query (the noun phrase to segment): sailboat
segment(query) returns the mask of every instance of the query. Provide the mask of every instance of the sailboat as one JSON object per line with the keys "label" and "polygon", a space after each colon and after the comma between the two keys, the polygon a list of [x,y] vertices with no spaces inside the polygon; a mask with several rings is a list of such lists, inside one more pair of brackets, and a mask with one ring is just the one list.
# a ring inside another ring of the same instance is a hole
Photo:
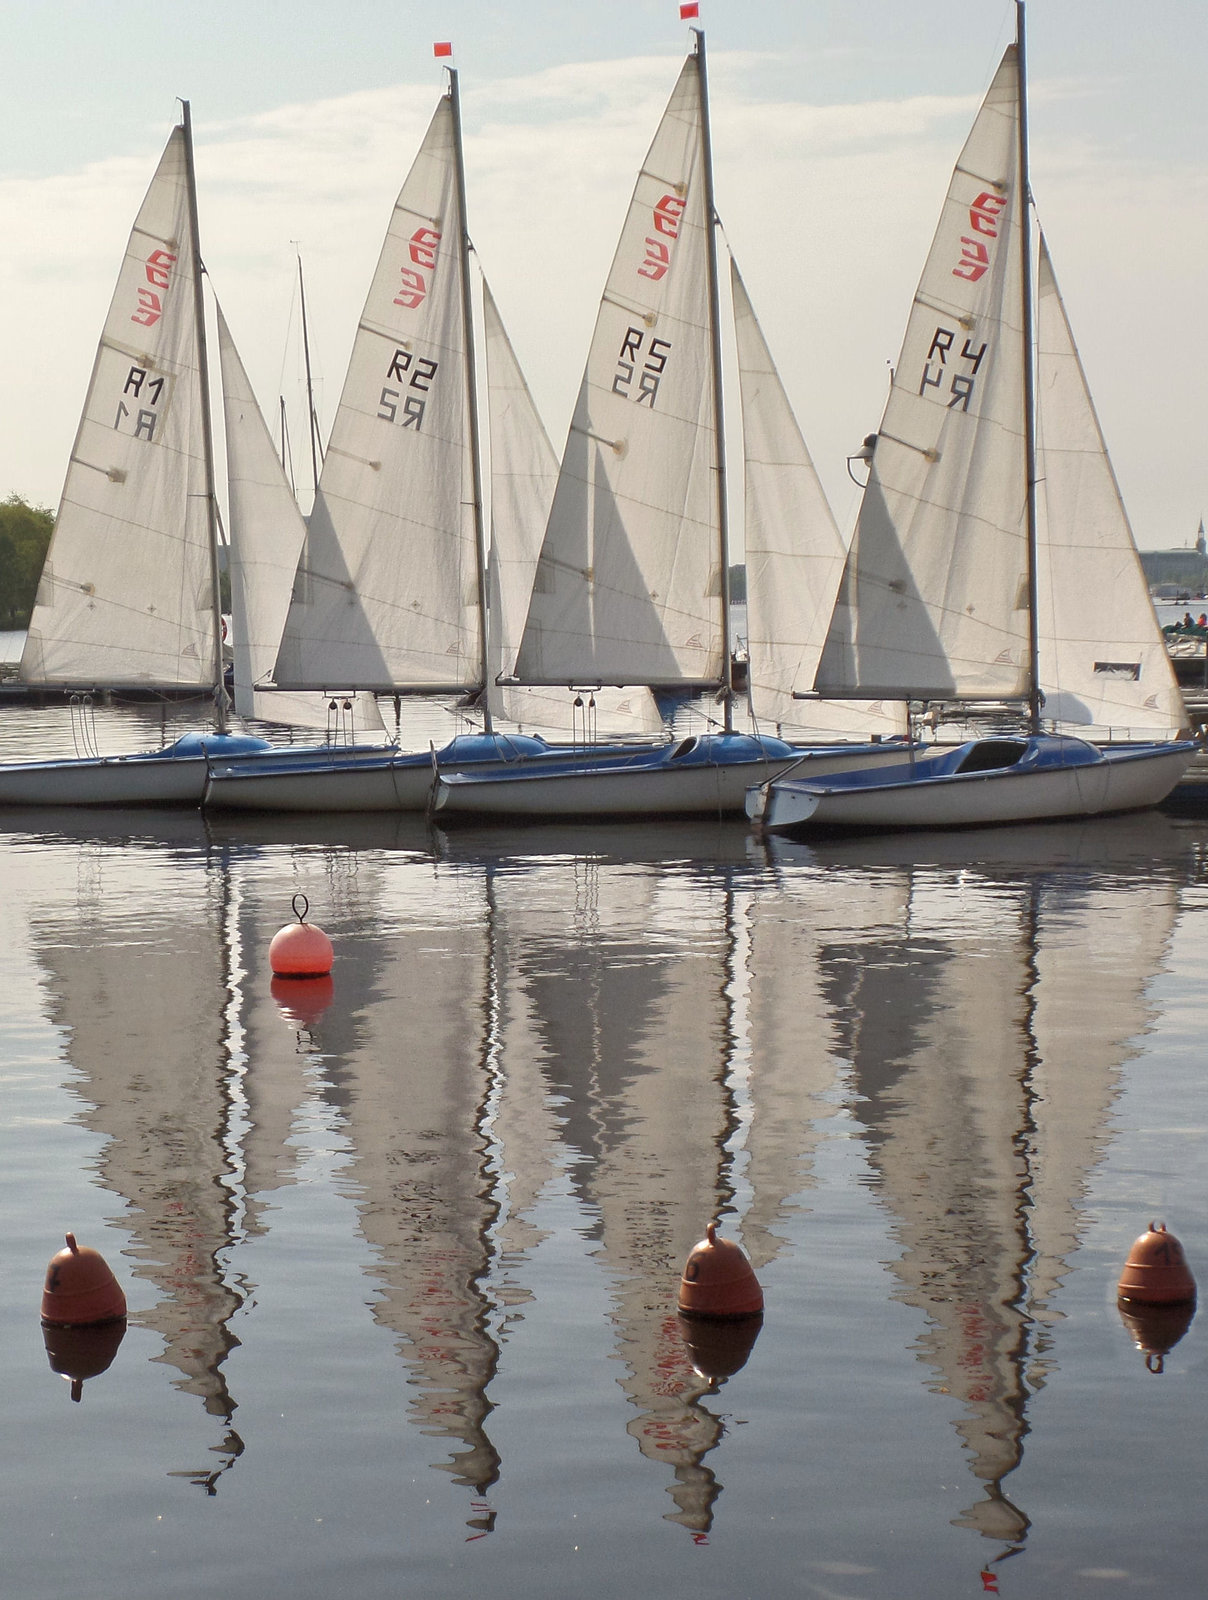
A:
{"label": "sailboat", "polygon": [[348,740],[357,728],[382,732],[384,725],[373,695],[345,696],[288,695],[273,686],[272,673],[290,602],[294,576],[306,536],[306,525],[266,425],[220,304],[217,323],[225,427],[231,559],[229,563],[233,633],[233,694],[235,710],[242,717],[313,728],[327,722],[329,737]]}
{"label": "sailboat", "polygon": [[217,523],[190,110],[186,101],[134,223],[100,341],[20,665],[21,681],[36,686],[194,690],[214,696],[216,730],[190,733],[163,750],[143,754],[12,763],[0,765],[0,805],[118,805],[198,802],[204,788],[207,761],[216,754],[266,747],[265,741],[227,731],[218,574]]}
{"label": "sailboat", "polygon": [[[1185,715],[1042,237],[1035,312],[1028,183],[1023,2],[1017,0],[1017,39],[1006,52],[957,164],[911,313],[885,413],[871,453],[869,481],[814,685],[819,695],[886,694],[934,702],[1017,701],[1027,706],[1027,732],[934,750],[894,770],[866,768],[824,778],[789,773],[749,795],[747,810],[769,832],[821,827],[950,826],[1090,815],[1154,805],[1165,797],[1191,761],[1198,744],[1176,737]],[[1071,725],[1114,742],[1098,743],[1067,731]]]}
{"label": "sailboat", "polygon": [[[487,693],[489,587],[460,107],[457,72],[449,68],[449,81],[396,203],[362,315],[318,487],[275,665],[277,688],[325,691],[335,686],[395,695],[458,695],[475,701]],[[277,751],[214,765],[206,795],[208,808],[301,811],[425,810],[433,782],[432,752],[329,750],[307,759]],[[488,696],[482,733],[458,735],[437,754],[445,766],[560,759],[559,749],[538,736],[496,729]]]}
{"label": "sailboat", "polygon": [[[729,565],[716,246],[704,35],[695,29],[695,38],[638,177],[604,292],[564,452],[515,670],[519,683],[637,685],[684,694],[705,691],[721,694],[725,728],[603,766],[592,757],[545,770],[540,763],[491,771],[440,772],[433,805],[443,818],[471,815],[538,817],[740,812],[746,787],[779,771],[802,753],[774,735],[734,730]],[[889,756],[880,745],[850,743],[810,758],[823,766]],[[883,728],[896,733],[899,723],[887,714]]]}

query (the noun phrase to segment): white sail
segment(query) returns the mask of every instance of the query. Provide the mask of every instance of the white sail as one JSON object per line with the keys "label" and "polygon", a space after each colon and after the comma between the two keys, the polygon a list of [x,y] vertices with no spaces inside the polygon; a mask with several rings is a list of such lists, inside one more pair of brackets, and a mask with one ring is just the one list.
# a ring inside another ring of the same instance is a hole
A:
{"label": "white sail", "polygon": [[[217,313],[225,424],[231,554],[230,565],[235,709],[241,716],[315,728],[329,723],[329,697],[273,692],[272,674],[291,598],[293,579],[306,537],[306,525],[292,493],[220,306]],[[359,695],[349,712],[357,727],[383,728],[373,696]]]}
{"label": "white sail", "polygon": [[558,463],[488,286],[484,282],[483,293],[491,472],[491,608],[488,635],[488,700],[493,716],[528,728],[577,732],[655,734],[663,724],[652,695],[645,687],[598,689],[579,696],[557,688],[499,683],[499,677],[512,678],[532,592],[543,536],[558,477]]}
{"label": "white sail", "polygon": [[697,58],[688,58],[640,173],[606,285],[558,480],[516,672],[524,682],[642,684],[718,683],[723,671],[722,591],[716,481],[716,424],[711,375],[711,317],[708,281],[701,86]]}
{"label": "white sail", "polygon": [[1039,668],[1045,715],[1089,738],[1133,734],[1148,737],[1173,737],[1187,721],[1181,694],[1172,670],[1045,243],[1042,236],[1038,276],[1037,365]]}
{"label": "white sail", "polygon": [[755,720],[798,733],[905,733],[906,720],[904,701],[864,702],[793,698],[811,691],[847,552],[735,262],[730,262],[743,424],[749,681],[750,704]]}
{"label": "white sail", "polygon": [[99,345],[21,663],[21,675],[28,683],[132,685],[166,687],[213,686],[215,656],[213,592],[194,290],[185,133],[179,126],[173,131],[134,224]]}
{"label": "white sail", "polygon": [[460,247],[461,231],[453,109],[448,96],[440,102],[396,204],[360,323],[309,524],[308,538],[277,663],[276,678],[283,687],[464,690],[483,684],[480,636],[477,543],[468,489],[471,479]]}
{"label": "white sail", "polygon": [[1010,698],[1026,692],[1027,656],[1024,369],[1018,56],[1014,45],[1007,50],[956,166],[907,326],[838,600],[815,683],[819,692],[935,698]]}

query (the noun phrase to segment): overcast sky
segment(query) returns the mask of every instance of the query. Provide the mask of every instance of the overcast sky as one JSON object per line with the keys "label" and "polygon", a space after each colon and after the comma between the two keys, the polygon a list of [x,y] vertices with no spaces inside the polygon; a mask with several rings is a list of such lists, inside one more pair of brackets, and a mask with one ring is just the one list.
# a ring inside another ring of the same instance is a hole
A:
{"label": "overcast sky", "polygon": [[[177,113],[176,96],[192,100],[204,258],[264,410],[275,418],[281,393],[300,421],[294,241],[303,251],[321,420],[330,426],[351,341],[392,205],[445,81],[431,43],[452,39],[463,92],[470,232],[556,447],[561,448],[607,267],[637,170],[691,40],[674,0],[454,0],[441,4],[357,0],[157,5],[116,0],[0,0],[6,89],[0,105],[0,491],[56,504],[99,332],[130,225]],[[995,0],[701,0],[709,53],[718,210],[841,526],[849,530],[857,499],[844,460],[879,420],[888,375],[954,160],[1014,24],[1014,6]],[[1033,191],[1139,544],[1149,548],[1190,543],[1208,503],[1208,314],[1204,279],[1208,248],[1208,8],[1182,0],[1127,7],[1118,0],[1032,0],[1029,10]]]}

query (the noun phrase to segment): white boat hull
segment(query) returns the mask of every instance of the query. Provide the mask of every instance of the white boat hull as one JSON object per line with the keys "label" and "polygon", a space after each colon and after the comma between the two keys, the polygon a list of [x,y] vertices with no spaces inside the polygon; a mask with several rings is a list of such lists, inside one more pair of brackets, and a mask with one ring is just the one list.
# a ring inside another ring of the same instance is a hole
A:
{"label": "white boat hull", "polygon": [[468,772],[441,774],[434,795],[434,814],[442,822],[465,818],[503,818],[518,820],[742,815],[747,790],[757,781],[764,782],[788,770],[804,766],[815,776],[848,769],[864,761],[882,765],[908,759],[908,749],[869,744],[840,750],[743,761],[705,762],[677,767],[673,763],[564,770],[559,772],[510,772],[504,777]]}
{"label": "white boat hull", "polygon": [[424,812],[428,806],[435,776],[430,758],[421,761],[349,762],[328,766],[299,764],[293,772],[285,765],[274,771],[240,771],[238,766],[215,767],[205,791],[204,803],[207,810],[286,812]]}
{"label": "white boat hull", "polygon": [[859,829],[970,827],[1118,813],[1154,806],[1165,798],[1193,759],[1198,746],[1188,741],[1142,751],[1103,752],[1106,759],[1083,765],[961,773],[865,787],[831,787],[787,780],[748,797],[748,811],[766,832],[794,834],[838,828]]}
{"label": "white boat hull", "polygon": [[95,806],[200,805],[208,772],[204,756],[174,758],[137,755],[0,764],[0,806]]}

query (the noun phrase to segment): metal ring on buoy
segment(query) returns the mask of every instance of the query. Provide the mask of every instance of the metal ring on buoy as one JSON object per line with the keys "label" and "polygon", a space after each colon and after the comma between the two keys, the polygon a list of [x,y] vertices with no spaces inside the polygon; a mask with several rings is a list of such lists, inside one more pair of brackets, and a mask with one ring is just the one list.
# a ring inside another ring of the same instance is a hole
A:
{"label": "metal ring on buoy", "polygon": [[[305,922],[306,915],[309,909],[309,903],[305,894],[298,892],[294,896],[291,902],[291,906],[300,923]],[[301,901],[302,907],[301,911],[298,910],[298,902]]]}

